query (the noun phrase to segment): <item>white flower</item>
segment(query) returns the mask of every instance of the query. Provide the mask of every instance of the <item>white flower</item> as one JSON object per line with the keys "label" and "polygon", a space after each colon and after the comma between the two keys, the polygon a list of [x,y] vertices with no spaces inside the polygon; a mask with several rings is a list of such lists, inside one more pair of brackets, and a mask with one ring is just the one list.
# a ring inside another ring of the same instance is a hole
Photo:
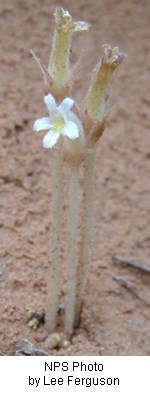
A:
{"label": "white flower", "polygon": [[77,139],[79,136],[79,126],[78,121],[79,121],[77,117],[74,113],[70,111],[74,103],[74,102],[71,98],[67,97],[63,100],[58,107],[55,100],[51,94],[47,94],[49,95],[44,96],[44,101],[48,109],[49,113],[49,117],[44,117],[37,120],[34,124],[33,128],[35,131],[48,130],[48,131],[44,137],[43,142],[43,146],[46,148],[50,148],[54,146],[61,135],[65,135],[70,139]]}

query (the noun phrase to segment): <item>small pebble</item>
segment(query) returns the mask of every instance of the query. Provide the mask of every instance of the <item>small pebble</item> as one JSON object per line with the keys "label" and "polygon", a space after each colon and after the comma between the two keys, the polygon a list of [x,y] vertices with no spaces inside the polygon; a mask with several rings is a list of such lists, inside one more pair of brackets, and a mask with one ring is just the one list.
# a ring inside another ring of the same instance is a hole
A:
{"label": "small pebble", "polygon": [[41,309],[39,309],[34,313],[34,317],[38,320],[39,324],[42,323],[46,322],[45,321],[45,311],[42,307]]}
{"label": "small pebble", "polygon": [[48,336],[45,342],[46,347],[51,348],[49,349],[53,349],[57,347],[58,347],[59,343],[60,345],[61,339],[61,335],[58,333],[52,333],[52,334]]}
{"label": "small pebble", "polygon": [[59,304],[58,305],[58,315],[60,315],[64,314],[65,308],[65,307],[63,303]]}
{"label": "small pebble", "polygon": [[30,307],[28,307],[27,310],[27,316],[29,320],[32,319],[36,312],[36,309],[32,306]]}
{"label": "small pebble", "polygon": [[62,339],[59,344],[59,348],[61,348],[65,349],[70,345],[70,341],[66,339]]}
{"label": "small pebble", "polygon": [[39,327],[39,323],[38,319],[34,318],[32,319],[28,322],[30,329],[31,327],[34,331],[35,330]]}

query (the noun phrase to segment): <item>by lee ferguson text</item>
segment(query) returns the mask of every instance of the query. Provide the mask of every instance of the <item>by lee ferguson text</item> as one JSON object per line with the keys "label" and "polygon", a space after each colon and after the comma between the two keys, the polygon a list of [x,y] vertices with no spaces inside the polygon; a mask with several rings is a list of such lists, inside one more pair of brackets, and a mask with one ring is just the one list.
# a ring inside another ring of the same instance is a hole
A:
{"label": "by lee ferguson text", "polygon": [[60,362],[58,361],[44,362],[44,371],[43,375],[36,377],[29,374],[28,383],[29,387],[39,387],[41,386],[54,388],[53,387],[59,386],[60,388],[64,386],[68,388],[69,387],[78,387],[76,388],[85,387],[87,388],[92,387],[102,387],[106,386],[111,387],[109,386],[115,387],[120,385],[120,380],[118,376],[113,376],[109,375],[105,376],[104,373],[104,364],[95,362],[89,363],[85,363],[81,361],[75,361],[71,362],[65,361]]}

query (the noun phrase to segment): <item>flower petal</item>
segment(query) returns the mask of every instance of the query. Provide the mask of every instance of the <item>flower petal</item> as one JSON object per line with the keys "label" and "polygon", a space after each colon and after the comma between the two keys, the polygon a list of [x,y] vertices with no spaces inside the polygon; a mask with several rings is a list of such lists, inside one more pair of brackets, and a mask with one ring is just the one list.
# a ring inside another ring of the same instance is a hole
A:
{"label": "flower petal", "polygon": [[70,121],[69,120],[63,128],[62,127],[61,133],[62,135],[66,135],[67,136],[71,139],[75,139],[79,137],[79,130],[77,126],[74,122]]}
{"label": "flower petal", "polygon": [[33,126],[33,129],[38,132],[38,131],[45,130],[50,128],[50,119],[47,117],[43,117],[43,118],[36,120]]}
{"label": "flower petal", "polygon": [[54,114],[57,110],[57,105],[54,98],[51,94],[47,94],[49,95],[44,96],[44,101],[47,107],[50,114],[50,116]]}
{"label": "flower petal", "polygon": [[61,103],[58,108],[61,113],[63,116],[65,120],[65,122],[68,118],[68,113],[72,107],[74,103],[74,100],[70,99],[72,98],[66,97]]}
{"label": "flower petal", "polygon": [[45,148],[49,148],[53,147],[56,143],[60,135],[60,133],[58,132],[53,131],[49,131],[44,137],[43,141],[43,145]]}

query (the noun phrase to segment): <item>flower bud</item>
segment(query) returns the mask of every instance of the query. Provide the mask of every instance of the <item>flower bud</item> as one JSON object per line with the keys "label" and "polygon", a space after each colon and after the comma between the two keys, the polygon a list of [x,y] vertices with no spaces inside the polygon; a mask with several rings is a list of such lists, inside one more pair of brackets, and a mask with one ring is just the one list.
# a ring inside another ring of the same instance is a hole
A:
{"label": "flower bud", "polygon": [[53,79],[56,85],[65,85],[71,76],[71,72],[69,60],[70,58],[70,51],[72,36],[74,32],[85,30],[88,30],[89,26],[88,23],[80,21],[78,22],[73,22],[72,18],[68,11],[65,11],[62,7],[58,6],[55,11],[54,16],[55,16],[56,28],[54,34],[51,53],[48,67],[48,71],[50,75]]}
{"label": "flower bud", "polygon": [[125,54],[119,51],[118,47],[111,48],[111,45],[103,44],[104,53],[101,61],[96,67],[89,90],[85,98],[83,108],[85,113],[89,115],[91,119],[95,122],[101,120],[105,115],[105,101],[107,92],[107,88],[111,78],[113,72],[122,61]]}

